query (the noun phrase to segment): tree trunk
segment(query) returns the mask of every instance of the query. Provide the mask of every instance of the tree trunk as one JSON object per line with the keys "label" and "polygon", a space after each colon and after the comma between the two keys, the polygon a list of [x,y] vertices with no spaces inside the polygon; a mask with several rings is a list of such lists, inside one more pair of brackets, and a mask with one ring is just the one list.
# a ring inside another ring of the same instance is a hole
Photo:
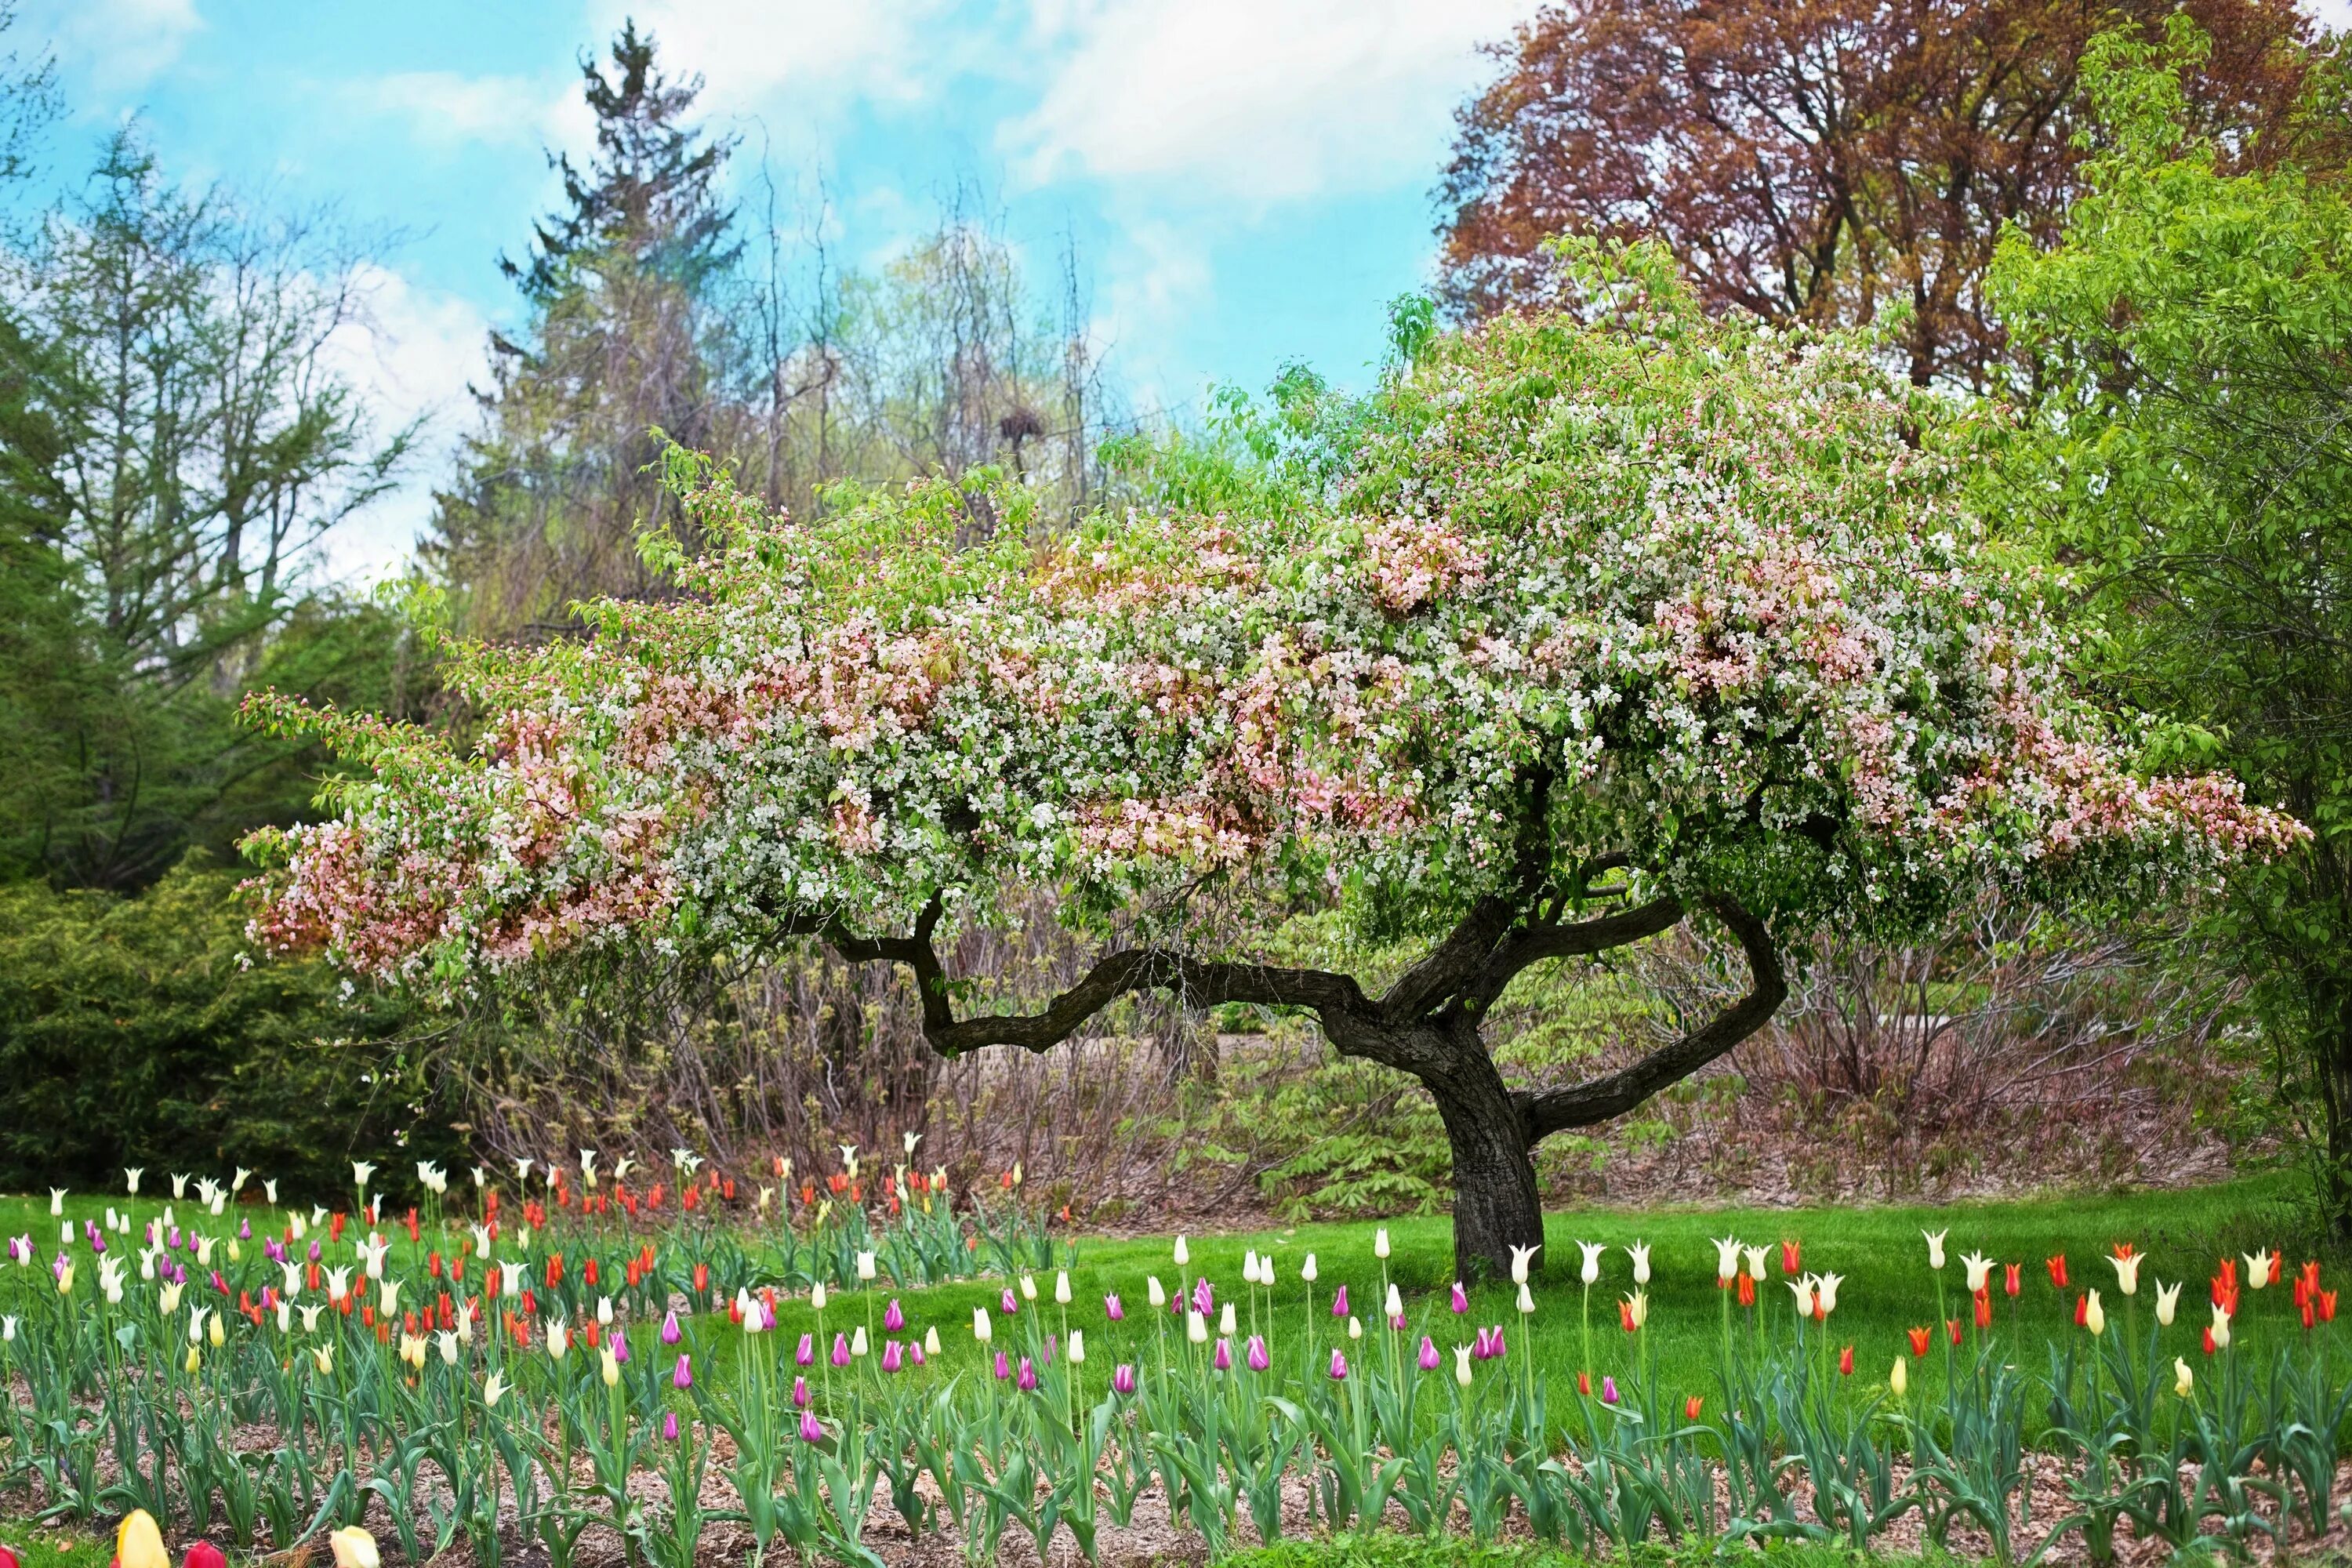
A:
{"label": "tree trunk", "polygon": [[2340,1244],[2352,1243],[2352,1020],[2339,1020],[2330,1036],[2315,1041],[2326,1128],[2326,1146],[2319,1185],[2330,1236]]}
{"label": "tree trunk", "polygon": [[[1491,1059],[1473,1032],[1467,1040],[1454,1040],[1445,1072],[1423,1076],[1447,1130],[1453,1162],[1457,1279],[1508,1278],[1513,1247],[1541,1247],[1544,1223],[1530,1150],[1521,1118]],[[1540,1268],[1542,1258],[1538,1252],[1530,1268]]]}

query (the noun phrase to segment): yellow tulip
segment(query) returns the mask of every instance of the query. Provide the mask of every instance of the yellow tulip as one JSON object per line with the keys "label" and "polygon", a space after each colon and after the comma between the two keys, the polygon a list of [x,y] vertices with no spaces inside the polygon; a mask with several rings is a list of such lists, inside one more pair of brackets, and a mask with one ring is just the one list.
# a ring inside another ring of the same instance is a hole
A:
{"label": "yellow tulip", "polygon": [[156,1521],[144,1509],[134,1509],[121,1522],[118,1530],[116,1556],[121,1568],[171,1568]]}
{"label": "yellow tulip", "polygon": [[192,1344],[189,1348],[184,1363],[184,1371],[192,1375],[198,1372],[201,1361],[201,1352],[198,1346]]}
{"label": "yellow tulip", "polygon": [[332,1531],[329,1539],[336,1568],[380,1568],[380,1558],[375,1540],[364,1528],[353,1525]]}
{"label": "yellow tulip", "polygon": [[1904,1359],[1898,1356],[1893,1365],[1890,1375],[1890,1390],[1898,1400],[1905,1396],[1907,1389],[1907,1366]]}
{"label": "yellow tulip", "polygon": [[2177,1357],[2175,1364],[2176,1376],[2175,1386],[2176,1394],[2183,1398],[2189,1397],[2193,1388],[2193,1376],[2192,1370],[2183,1358]]}

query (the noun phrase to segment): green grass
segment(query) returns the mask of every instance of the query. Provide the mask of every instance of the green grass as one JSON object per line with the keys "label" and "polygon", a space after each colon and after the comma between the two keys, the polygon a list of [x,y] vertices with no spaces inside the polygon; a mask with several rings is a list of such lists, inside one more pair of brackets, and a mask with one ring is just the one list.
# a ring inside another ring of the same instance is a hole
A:
{"label": "green grass", "polygon": [[48,1530],[9,1521],[0,1521],[0,1542],[17,1554],[21,1568],[103,1568],[112,1556],[110,1538],[79,1532],[68,1529]]}
{"label": "green grass", "polygon": [[[1407,1295],[1408,1353],[1425,1332],[1448,1348],[1487,1322],[1507,1326],[1513,1376],[1531,1347],[1542,1375],[1570,1384],[1585,1362],[1587,1296],[1575,1279],[1578,1239],[1609,1243],[1601,1280],[1589,1293],[1591,1374],[1626,1376],[1644,1348],[1666,1394],[1713,1396],[1724,1299],[1715,1286],[1712,1237],[1729,1234],[1774,1247],[1762,1292],[1768,1331],[1786,1335],[1792,1316],[1776,1245],[1784,1237],[1801,1241],[1804,1268],[1845,1277],[1829,1329],[1831,1347],[1854,1346],[1857,1380],[1883,1384],[1910,1327],[1936,1321],[1937,1279],[1927,1265],[1922,1228],[1948,1230],[1945,1309],[1954,1317],[1968,1311],[1958,1258],[1972,1249],[2026,1265],[2021,1298],[1996,1297],[1996,1331],[2011,1338],[2017,1364],[2035,1372],[2046,1363],[2045,1342],[2072,1333],[2073,1295],[2053,1290],[2041,1260],[2065,1252],[2075,1288],[2099,1286],[2115,1322],[2131,1321],[2103,1255],[2126,1240],[2149,1256],[2136,1309],[2150,1326],[2155,1280],[2187,1280],[2180,1318],[2162,1349],[2197,1360],[2205,1285],[2219,1252],[2286,1242],[2294,1225],[2293,1179],[2272,1174],[2193,1190],[1928,1207],[1596,1210],[1552,1214],[1547,1222],[1551,1270],[1536,1290],[1538,1311],[1523,1324],[1507,1284],[1474,1289],[1469,1314],[1457,1319],[1446,1307],[1452,1270],[1451,1223],[1441,1218],[1391,1221],[1390,1275]],[[1381,1268],[1372,1253],[1372,1223],[1292,1226],[1191,1238],[1192,1268],[1241,1304],[1241,1334],[1252,1331],[1239,1276],[1245,1248],[1273,1256],[1279,1279],[1266,1322],[1279,1348],[1308,1331],[1328,1350],[1345,1327],[1329,1314],[1330,1291],[1344,1282],[1366,1338],[1351,1355],[1378,1353]],[[1150,1366],[1157,1356],[1154,1316],[1145,1305],[1147,1276],[1156,1274],[1172,1294],[1179,1276],[1166,1237],[1134,1240],[1081,1238],[1067,1322],[1087,1331],[1089,1362],[1104,1378],[1120,1359]],[[951,1368],[980,1364],[970,1330],[973,1306],[1000,1310],[1001,1280],[835,1295],[821,1324],[826,1336],[879,1318],[884,1300],[899,1297],[915,1337],[935,1323]],[[1649,1241],[1654,1268],[1646,1348],[1619,1329],[1617,1298],[1632,1287],[1624,1243]],[[2248,1347],[2296,1331],[2284,1288],[2249,1297],[2239,1340]],[[44,1197],[0,1200],[0,1233],[30,1231],[44,1248],[54,1244],[58,1226]],[[784,1302],[779,1328],[792,1337],[820,1326],[803,1299]],[[1045,1276],[1034,1308],[1053,1328],[1064,1321]],[[1912,1368],[1913,1388],[1933,1392],[1941,1356]],[[1123,1326],[1106,1322],[1102,1296],[1117,1291],[1128,1309]],[[98,1215],[109,1199],[68,1198],[68,1215]],[[1297,1277],[1305,1253],[1317,1253],[1320,1278],[1311,1290]],[[713,1349],[724,1319],[697,1324],[696,1342]],[[135,1207],[142,1220],[162,1205],[143,1198]],[[2335,1330],[2352,1334],[2352,1312]],[[1750,1331],[1735,1310],[1735,1333]],[[177,1205],[184,1222],[197,1207]]]}

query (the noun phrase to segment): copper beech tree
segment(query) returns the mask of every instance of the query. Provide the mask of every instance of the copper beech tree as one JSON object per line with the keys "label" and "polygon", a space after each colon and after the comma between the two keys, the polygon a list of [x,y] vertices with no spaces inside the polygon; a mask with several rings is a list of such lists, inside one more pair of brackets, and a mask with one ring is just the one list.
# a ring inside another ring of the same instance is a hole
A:
{"label": "copper beech tree", "polygon": [[[2078,68],[2092,37],[2116,23],[2159,25],[2175,0],[2123,0],[2112,6],[2058,0],[1572,0],[1547,6],[1492,52],[1503,67],[1496,79],[1459,110],[1455,153],[1439,189],[1445,285],[1456,306],[1473,314],[1541,300],[1553,277],[1542,243],[1561,233],[1660,239],[1675,252],[1708,307],[1820,325],[1869,321],[1898,306],[1910,312],[1901,346],[1915,383],[1947,378],[1979,385],[2002,339],[1983,296],[1982,280],[2005,225],[2021,224],[2040,242],[2053,240],[2088,153],[2075,140],[2089,120]],[[2183,8],[2214,41],[2186,85],[2197,120],[2235,160],[2259,162],[2318,134],[2294,113],[2315,59],[2312,26],[2292,0],[2186,0]]]}
{"label": "copper beech tree", "polygon": [[[364,717],[265,702],[265,721],[310,730],[360,766],[333,788],[330,818],[267,837],[258,938],[276,950],[325,950],[359,973],[446,993],[568,951],[630,942],[679,958],[803,940],[911,973],[937,1050],[1050,1049],[1138,991],[1307,1012],[1339,1050],[1412,1074],[1434,1099],[1452,1143],[1458,1262],[1475,1275],[1543,1240],[1532,1148],[1550,1132],[1612,1119],[1720,1056],[1767,1020],[1786,994],[1782,945],[1824,925],[1912,930],[1991,883],[2022,898],[2189,886],[2302,832],[2217,778],[2145,777],[2070,690],[2030,584],[1999,570],[1961,504],[1939,415],[1874,371],[1867,346],[1708,321],[1654,252],[1637,251],[1593,286],[1621,310],[1603,325],[1522,314],[1428,342],[1367,397],[1291,410],[1289,455],[1232,483],[1233,509],[1138,508],[1048,527],[1020,487],[977,475],[883,493],[805,525],[764,514],[699,460],[674,453],[671,478],[720,551],[677,568],[686,592],[661,603],[593,605],[593,636],[558,647],[458,649],[449,675],[486,720],[478,745]],[[1729,935],[1752,976],[1746,995],[1680,1038],[1587,1082],[1507,1083],[1486,1049],[1484,1020],[1518,974],[1655,937],[1688,921]],[[979,996],[955,965],[957,934],[1047,906],[1098,944],[1089,967],[1058,996]],[[1389,973],[1265,961],[1264,940],[1301,910],[1417,959]],[[983,489],[999,527],[977,545],[954,541]]]}

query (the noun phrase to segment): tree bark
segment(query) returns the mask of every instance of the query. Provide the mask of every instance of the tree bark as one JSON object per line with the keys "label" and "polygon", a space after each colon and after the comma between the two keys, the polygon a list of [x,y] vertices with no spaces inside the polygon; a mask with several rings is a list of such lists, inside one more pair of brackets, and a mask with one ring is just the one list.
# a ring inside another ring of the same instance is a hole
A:
{"label": "tree bark", "polygon": [[1514,1247],[1538,1249],[1530,1268],[1540,1268],[1544,1224],[1530,1146],[1521,1115],[1472,1024],[1456,1023],[1444,1071],[1422,1074],[1446,1129],[1454,1167],[1455,1274],[1460,1280],[1508,1277]]}

